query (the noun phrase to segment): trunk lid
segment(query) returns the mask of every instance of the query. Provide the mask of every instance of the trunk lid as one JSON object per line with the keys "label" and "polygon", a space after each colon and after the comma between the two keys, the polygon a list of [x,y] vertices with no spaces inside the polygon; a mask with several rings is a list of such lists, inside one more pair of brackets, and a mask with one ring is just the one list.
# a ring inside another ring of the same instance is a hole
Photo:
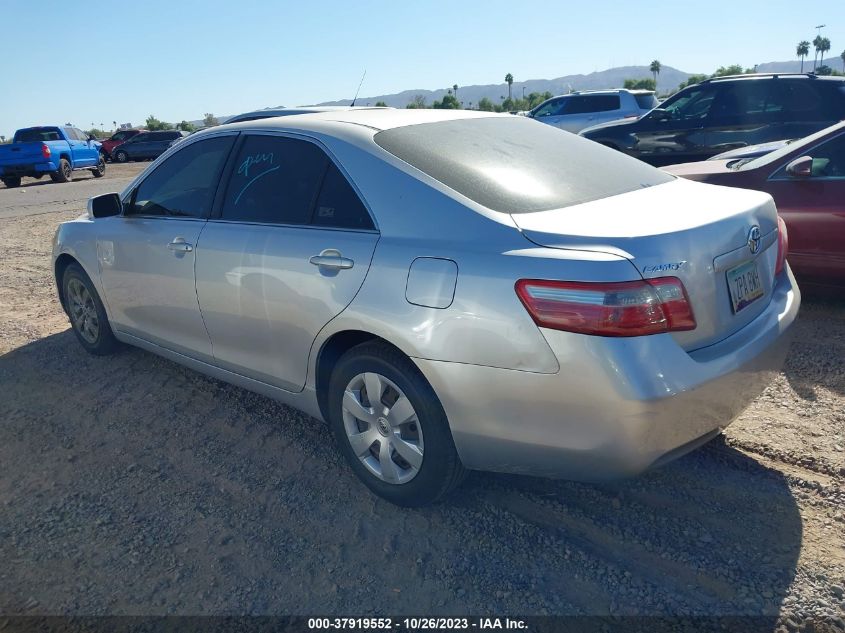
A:
{"label": "trunk lid", "polygon": [[[777,255],[777,215],[774,203],[768,194],[748,190],[708,185],[680,179],[668,183],[557,210],[511,215],[528,240],[544,247],[613,253],[627,258],[644,278],[671,276],[681,278],[691,302],[697,325],[696,329],[671,334],[685,350],[690,351],[711,345],[729,336],[749,323],[765,309],[771,299]],[[734,296],[747,299],[763,291],[762,295],[737,308],[729,287],[734,287]],[[759,229],[757,250],[753,254],[748,241],[755,226]]]}
{"label": "trunk lid", "polygon": [[0,166],[27,165],[45,161],[41,150],[42,146],[42,142],[25,142],[5,145],[0,145]]}

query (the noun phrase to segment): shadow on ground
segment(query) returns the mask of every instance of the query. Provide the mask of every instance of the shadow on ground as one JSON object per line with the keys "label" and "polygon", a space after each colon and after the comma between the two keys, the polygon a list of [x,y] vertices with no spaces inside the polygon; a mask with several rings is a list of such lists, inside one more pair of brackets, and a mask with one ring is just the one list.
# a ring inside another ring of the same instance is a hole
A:
{"label": "shadow on ground", "polygon": [[278,403],[210,379],[142,351],[129,349],[106,359],[86,355],[68,330],[0,356],[0,561],[0,612],[44,614],[420,614],[493,613],[552,614],[758,615],[771,625],[794,577],[802,540],[801,518],[784,477],[718,441],[662,469],[633,480],[602,486],[476,473],[446,503],[420,510],[401,510],[371,496],[344,465],[325,426]]}

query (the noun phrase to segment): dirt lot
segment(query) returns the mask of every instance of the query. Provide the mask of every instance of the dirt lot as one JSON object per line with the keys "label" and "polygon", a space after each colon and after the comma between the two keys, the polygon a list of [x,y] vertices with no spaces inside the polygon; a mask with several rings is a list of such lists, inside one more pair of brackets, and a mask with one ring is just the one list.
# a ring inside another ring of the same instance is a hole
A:
{"label": "dirt lot", "polygon": [[[50,241],[57,223],[79,214],[89,193],[117,188],[121,175],[112,170],[112,179],[0,191],[0,613],[53,614],[507,614],[759,615],[767,629],[812,630],[807,618],[827,616],[834,631],[845,628],[845,301],[829,299],[805,300],[787,367],[767,392],[717,441],[667,467],[631,481],[601,486],[475,473],[447,503],[421,510],[401,510],[369,495],[344,466],[325,426],[275,402],[202,376],[140,350],[128,349],[108,359],[89,356],[77,344],[57,303],[49,268]],[[33,203],[35,188],[51,199]]]}

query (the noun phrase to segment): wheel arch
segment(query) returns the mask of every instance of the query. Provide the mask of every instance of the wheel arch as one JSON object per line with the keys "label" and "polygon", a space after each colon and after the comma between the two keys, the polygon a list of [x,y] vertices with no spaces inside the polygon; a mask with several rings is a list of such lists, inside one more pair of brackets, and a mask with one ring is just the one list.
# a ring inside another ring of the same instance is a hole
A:
{"label": "wheel arch", "polygon": [[410,360],[412,364],[416,367],[414,360],[403,350],[383,337],[364,330],[346,329],[334,333],[323,342],[316,357],[314,380],[316,396],[320,412],[324,420],[328,421],[328,387],[334,365],[341,356],[354,347],[364,343],[377,342],[394,349]]}
{"label": "wheel arch", "polygon": [[65,271],[71,264],[75,264],[84,270],[84,268],[79,260],[67,253],[61,253],[56,259],[54,263],[54,269],[55,281],[60,302],[63,309],[67,314],[67,308],[62,281]]}

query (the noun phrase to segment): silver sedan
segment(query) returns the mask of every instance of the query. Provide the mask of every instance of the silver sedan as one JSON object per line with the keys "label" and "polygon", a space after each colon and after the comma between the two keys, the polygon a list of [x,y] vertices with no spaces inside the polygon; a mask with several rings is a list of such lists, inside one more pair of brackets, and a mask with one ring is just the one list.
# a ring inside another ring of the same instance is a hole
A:
{"label": "silver sedan", "polygon": [[455,111],[365,110],[298,115],[219,126],[192,136],[159,157],[121,194],[108,194],[89,200],[88,214],[58,227],[53,252],[58,293],[80,344],[92,354],[107,354],[121,343],[135,345],[215,377],[280,400],[328,423],[353,471],[373,492],[397,504],[418,505],[441,499],[471,469],[593,480],[634,475],[691,450],[718,434],[755,398],[782,364],[801,298],[785,258],[787,235],[769,195],[680,180],[618,152],[523,117]]}

